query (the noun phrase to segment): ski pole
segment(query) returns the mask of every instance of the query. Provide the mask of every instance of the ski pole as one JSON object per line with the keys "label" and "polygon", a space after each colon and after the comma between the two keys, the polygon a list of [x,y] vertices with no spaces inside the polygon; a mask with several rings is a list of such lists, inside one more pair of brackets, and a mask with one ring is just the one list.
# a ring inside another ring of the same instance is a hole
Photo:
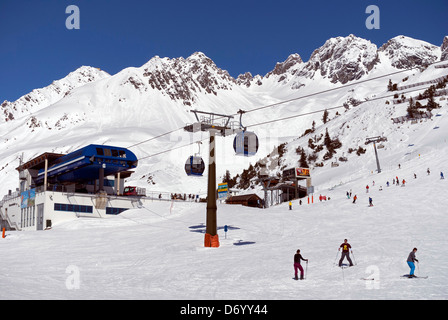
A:
{"label": "ski pole", "polygon": [[357,265],[355,257],[353,253],[353,251],[351,251],[353,258],[355,266],[356,265]]}
{"label": "ski pole", "polygon": [[308,267],[308,261],[306,261],[306,264],[305,275],[304,279],[306,279],[307,275],[308,271],[307,273]]}
{"label": "ski pole", "polygon": [[338,249],[336,257],[334,261],[333,266],[337,265],[336,264],[337,259],[339,255],[339,251]]}

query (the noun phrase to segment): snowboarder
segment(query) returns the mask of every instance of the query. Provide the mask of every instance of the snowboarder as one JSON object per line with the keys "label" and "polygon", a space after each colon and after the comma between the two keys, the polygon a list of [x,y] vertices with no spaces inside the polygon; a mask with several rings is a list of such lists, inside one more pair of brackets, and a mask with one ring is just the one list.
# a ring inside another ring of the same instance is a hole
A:
{"label": "snowboarder", "polygon": [[354,195],[353,202],[353,204],[355,204],[357,199],[357,195]]}
{"label": "snowboarder", "polygon": [[342,247],[342,252],[341,257],[339,261],[339,267],[343,266],[342,265],[342,261],[345,259],[343,258],[347,258],[348,262],[349,262],[349,266],[353,266],[352,260],[351,260],[349,255],[349,251],[351,251],[352,254],[354,252],[351,250],[351,245],[347,242],[347,239],[344,239],[344,243],[342,243],[338,249],[339,252]]}
{"label": "snowboarder", "polygon": [[369,205],[370,207],[373,206],[373,200],[370,196],[369,198]]}
{"label": "snowboarder", "polygon": [[410,273],[409,277],[415,277],[414,273],[415,269],[415,263],[414,265],[415,260],[417,263],[418,261],[415,256],[416,251],[417,253],[417,248],[414,248],[409,254],[408,258],[407,259],[407,263],[410,268]]}
{"label": "snowboarder", "polygon": [[299,280],[298,277],[298,269],[299,269],[301,274],[300,276],[300,280],[303,280],[304,278],[304,271],[302,266],[301,265],[300,260],[304,260],[304,261],[308,262],[308,259],[304,259],[301,255],[300,253],[300,249],[299,248],[296,252],[296,253],[294,256],[294,260],[295,280]]}
{"label": "snowboarder", "polygon": [[350,196],[348,190],[346,194],[348,200],[349,198],[350,200]]}

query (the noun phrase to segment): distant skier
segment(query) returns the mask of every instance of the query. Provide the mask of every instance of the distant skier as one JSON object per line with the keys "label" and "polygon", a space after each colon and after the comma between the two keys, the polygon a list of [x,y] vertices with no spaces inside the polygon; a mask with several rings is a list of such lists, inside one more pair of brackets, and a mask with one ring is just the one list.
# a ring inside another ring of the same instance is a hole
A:
{"label": "distant skier", "polygon": [[345,259],[343,258],[347,258],[348,262],[349,262],[349,266],[353,266],[352,260],[350,259],[349,252],[350,251],[353,253],[351,249],[351,245],[347,242],[347,239],[344,239],[344,243],[342,243],[338,249],[339,252],[342,247],[342,252],[341,257],[339,261],[339,266],[341,267],[342,265],[342,261]]}
{"label": "distant skier", "polygon": [[397,187],[399,185],[399,181],[398,176],[396,176],[396,180],[397,184],[396,183]]}
{"label": "distant skier", "polygon": [[404,178],[402,181],[402,187],[406,186],[405,185],[405,181],[406,182]]}
{"label": "distant skier", "polygon": [[414,248],[409,254],[408,258],[407,259],[407,263],[410,268],[410,277],[415,277],[414,273],[415,269],[415,263],[414,265],[415,260],[417,263],[418,261],[415,256],[416,251],[417,253],[417,248]]}
{"label": "distant skier", "polygon": [[296,253],[294,256],[294,260],[295,280],[299,280],[298,277],[298,269],[300,270],[301,276],[300,274],[300,279],[303,280],[304,278],[304,271],[302,266],[301,265],[300,260],[303,260],[308,262],[308,259],[304,259],[300,253],[300,249],[299,248],[296,252]]}
{"label": "distant skier", "polygon": [[289,210],[292,210],[292,203],[293,202],[289,201]]}
{"label": "distant skier", "polygon": [[366,185],[366,193],[369,193],[369,187],[370,186]]}
{"label": "distant skier", "polygon": [[353,198],[353,204],[355,204],[357,199],[357,195],[355,194]]}
{"label": "distant skier", "polygon": [[388,188],[389,186],[389,182],[388,180],[386,184],[387,186]]}
{"label": "distant skier", "polygon": [[427,168],[427,175],[430,175],[430,170],[431,169]]}
{"label": "distant skier", "polygon": [[440,172],[440,175],[441,179],[445,179],[444,178],[443,172]]}
{"label": "distant skier", "polygon": [[373,200],[370,196],[369,198],[369,205],[370,207],[373,206]]}

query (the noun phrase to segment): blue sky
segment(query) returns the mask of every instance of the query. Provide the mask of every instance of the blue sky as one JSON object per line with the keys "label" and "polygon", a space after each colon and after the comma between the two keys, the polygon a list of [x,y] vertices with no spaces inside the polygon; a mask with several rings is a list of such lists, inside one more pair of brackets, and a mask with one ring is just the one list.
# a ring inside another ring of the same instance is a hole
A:
{"label": "blue sky", "polygon": [[[156,55],[163,57],[187,57],[196,51],[202,51],[220,67],[235,77],[247,71],[263,75],[272,70],[277,62],[285,60],[291,53],[299,53],[304,61],[308,60],[312,52],[330,38],[352,34],[369,40],[379,46],[398,35],[404,35],[427,41],[439,46],[448,32],[448,0],[339,0],[327,1],[277,0],[273,1],[257,0],[222,1],[208,0],[167,0],[163,1],[141,0],[0,0],[0,103],[4,100],[13,101],[36,88],[44,87],[83,65],[97,67],[114,74],[127,67],[139,67]],[[368,5],[377,5],[380,10],[380,30],[368,30],[364,24],[368,16],[365,12]],[[68,5],[77,5],[80,11],[80,30],[68,30],[64,24],[69,16],[65,12]]]}

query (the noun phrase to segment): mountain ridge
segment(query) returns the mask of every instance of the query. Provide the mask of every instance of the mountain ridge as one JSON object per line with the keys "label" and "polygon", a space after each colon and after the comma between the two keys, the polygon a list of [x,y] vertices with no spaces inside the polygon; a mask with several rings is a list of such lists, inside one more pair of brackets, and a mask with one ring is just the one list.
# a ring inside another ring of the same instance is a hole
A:
{"label": "mountain ridge", "polygon": [[[391,77],[393,82],[401,83],[420,82],[443,76],[445,69],[431,69],[422,73],[425,68],[424,64],[434,58],[434,52],[440,51],[440,59],[447,45],[448,40],[444,41],[445,47],[430,46],[427,56],[411,50],[408,44],[402,54],[392,55],[366,40],[351,36],[328,39],[324,45],[314,51],[309,60],[304,62],[299,54],[291,54],[285,61],[277,63],[272,71],[263,76],[246,73],[234,78],[225,70],[220,68],[202,52],[196,52],[186,58],[161,58],[156,56],[140,67],[130,67],[112,75],[92,67],[85,67],[66,79],[61,79],[31,95],[25,95],[13,103],[5,102],[1,105],[4,118],[0,120],[0,134],[2,138],[4,163],[10,164],[9,169],[17,165],[17,154],[24,152],[25,160],[45,150],[68,152],[88,143],[131,145],[144,141],[192,122],[195,118],[188,112],[191,108],[220,113],[233,114],[239,109],[249,110],[262,106],[280,103],[300,95],[305,96],[330,88],[336,88],[343,83],[348,85],[377,76],[402,70],[391,64],[408,54],[419,55],[413,65],[422,64],[420,71],[412,72],[410,78],[400,74]],[[278,128],[274,122],[257,129],[263,142],[259,151],[260,157],[271,152],[273,147],[287,140],[298,136],[315,121],[320,121],[321,115],[314,112],[330,106],[347,104],[349,108],[386,91],[388,77],[375,82],[335,91],[319,97],[299,101],[245,116],[242,122],[247,126],[299,113],[314,113],[311,117],[296,120]],[[141,162],[136,173],[136,183],[146,183],[137,177],[151,176],[159,188],[168,189],[184,178],[178,177],[179,169],[193,148],[183,150],[178,148],[178,154],[168,155],[166,161],[149,157],[157,150],[166,150],[169,145],[181,146],[204,138],[177,131],[175,135],[168,135],[149,144],[136,146],[134,151],[140,157],[149,159]],[[240,164],[236,164],[228,151],[223,151],[225,159],[218,169],[235,166],[237,171],[247,166],[252,159],[242,159]],[[401,116],[404,111],[387,106],[389,116]],[[426,49],[419,40],[413,41],[408,39],[397,39],[413,43],[415,48]],[[192,188],[201,189],[203,184],[200,179],[188,183]],[[14,174],[9,174],[10,184],[15,184]],[[389,49],[399,51],[399,47],[389,45]],[[219,149],[228,150],[225,144]],[[49,97],[39,101],[37,97]]]}

